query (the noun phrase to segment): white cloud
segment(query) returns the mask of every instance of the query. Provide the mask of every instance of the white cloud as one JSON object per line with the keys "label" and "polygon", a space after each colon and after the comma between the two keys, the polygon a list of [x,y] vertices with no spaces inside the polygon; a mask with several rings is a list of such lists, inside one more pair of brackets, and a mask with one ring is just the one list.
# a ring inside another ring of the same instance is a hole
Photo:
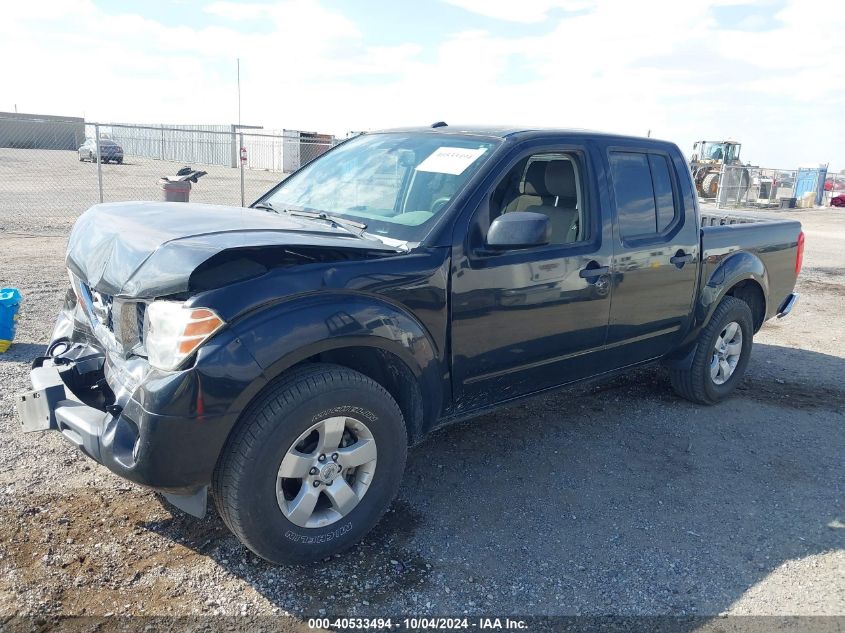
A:
{"label": "white cloud", "polygon": [[470,12],[497,19],[520,23],[536,23],[545,20],[550,11],[557,9],[562,9],[568,11],[579,11],[591,7],[594,3],[590,0],[443,0],[448,3],[462,8]]}
{"label": "white cloud", "polygon": [[256,19],[266,14],[269,5],[259,4],[243,4],[232,2],[222,1],[218,1],[204,7],[204,12],[220,17],[232,20]]}
{"label": "white cloud", "polygon": [[[845,53],[838,39],[845,28],[845,14],[820,0],[793,0],[783,8],[770,7],[782,26],[770,31],[742,32],[718,26],[711,9],[727,0],[680,3],[673,0],[654,0],[647,6],[631,2],[596,2],[590,11],[575,15],[556,15],[552,0],[525,0],[514,4],[532,16],[545,16],[542,35],[525,35],[525,26],[506,23],[495,33],[471,28],[472,15],[433,42],[418,38],[411,24],[396,45],[363,34],[364,20],[377,18],[327,9],[316,0],[287,0],[268,3],[216,2],[205,7],[209,14],[226,19],[222,26],[168,26],[149,16],[104,13],[88,0],[42,0],[37,10],[15,2],[0,22],[0,56],[15,63],[0,64],[0,109],[72,115],[86,114],[87,119],[185,123],[224,123],[236,120],[235,57],[241,57],[244,123],[338,133],[443,120],[453,123],[508,123],[591,128],[669,138],[688,152],[694,139],[735,136],[744,142],[743,156],[756,163],[782,167],[829,160],[845,168],[845,155],[838,139],[845,138]],[[453,0],[510,18],[505,3]],[[253,33],[247,20],[264,20],[264,27]]]}

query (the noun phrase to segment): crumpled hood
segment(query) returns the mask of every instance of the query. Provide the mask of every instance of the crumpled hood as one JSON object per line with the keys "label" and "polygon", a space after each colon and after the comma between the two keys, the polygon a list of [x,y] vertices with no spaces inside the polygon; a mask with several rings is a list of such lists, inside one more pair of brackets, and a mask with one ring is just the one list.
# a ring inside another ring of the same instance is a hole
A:
{"label": "crumpled hood", "polygon": [[276,246],[323,246],[342,249],[392,251],[378,240],[361,239],[325,222],[248,208],[189,203],[155,202],[124,202],[95,205],[82,215],[73,228],[68,244],[67,265],[78,276],[98,291],[116,296],[145,298],[167,295],[187,291],[190,275],[200,264],[224,250],[251,247]]}

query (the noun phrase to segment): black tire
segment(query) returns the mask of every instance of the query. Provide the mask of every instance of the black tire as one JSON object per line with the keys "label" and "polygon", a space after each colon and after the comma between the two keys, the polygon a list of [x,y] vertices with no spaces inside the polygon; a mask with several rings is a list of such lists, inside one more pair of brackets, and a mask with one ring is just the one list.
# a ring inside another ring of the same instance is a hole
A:
{"label": "black tire", "polygon": [[123,164],[123,158],[118,158],[117,160],[116,158],[116,163],[119,164]]}
{"label": "black tire", "polygon": [[[373,380],[348,368],[326,364],[311,364],[294,370],[271,384],[246,410],[225,447],[213,476],[212,493],[216,507],[224,522],[243,544],[262,558],[276,564],[299,564],[317,561],[349,548],[375,526],[397,494],[406,462],[407,440],[405,425],[400,409],[386,390]],[[341,519],[324,527],[306,528],[292,523],[282,511],[276,496],[276,481],[282,459],[300,435],[318,420],[341,415],[362,416],[377,445],[377,464],[370,485],[356,506]]]}
{"label": "black tire", "polygon": [[706,175],[702,182],[702,187],[703,197],[708,198],[715,198],[718,194],[719,179],[720,175],[719,173],[713,173]]}
{"label": "black tire", "polygon": [[[713,405],[730,396],[742,380],[749,361],[753,342],[753,319],[751,309],[747,303],[734,297],[728,296],[723,299],[714,312],[710,321],[699,335],[697,346],[690,369],[670,369],[669,373],[672,386],[676,393],[686,399],[699,404]],[[710,369],[716,340],[730,322],[735,322],[739,325],[742,335],[742,345],[739,359],[733,372],[723,384],[716,384],[712,378]]]}

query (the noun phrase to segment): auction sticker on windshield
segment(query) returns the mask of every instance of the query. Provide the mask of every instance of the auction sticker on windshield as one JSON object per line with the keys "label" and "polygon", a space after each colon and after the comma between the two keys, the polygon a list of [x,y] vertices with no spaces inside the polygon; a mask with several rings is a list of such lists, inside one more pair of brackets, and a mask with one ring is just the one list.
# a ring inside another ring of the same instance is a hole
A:
{"label": "auction sticker on windshield", "polygon": [[424,160],[416,167],[417,171],[431,172],[455,175],[460,175],[487,150],[485,148],[480,148],[476,149],[452,147],[441,147],[436,150]]}

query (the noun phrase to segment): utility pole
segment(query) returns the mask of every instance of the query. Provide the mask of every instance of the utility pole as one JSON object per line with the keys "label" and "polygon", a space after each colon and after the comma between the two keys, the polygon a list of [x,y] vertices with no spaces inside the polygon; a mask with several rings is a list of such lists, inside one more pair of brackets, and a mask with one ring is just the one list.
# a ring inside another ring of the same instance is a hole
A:
{"label": "utility pole", "polygon": [[237,57],[237,80],[238,102],[238,151],[237,155],[239,168],[240,184],[240,189],[241,207],[245,206],[245,187],[244,162],[242,154],[244,151],[244,143],[243,134],[241,126],[241,100],[240,77],[240,61]]}
{"label": "utility pole", "polygon": [[241,98],[240,75],[240,61],[237,57],[237,82],[238,104],[238,125],[240,128],[241,122]]}

